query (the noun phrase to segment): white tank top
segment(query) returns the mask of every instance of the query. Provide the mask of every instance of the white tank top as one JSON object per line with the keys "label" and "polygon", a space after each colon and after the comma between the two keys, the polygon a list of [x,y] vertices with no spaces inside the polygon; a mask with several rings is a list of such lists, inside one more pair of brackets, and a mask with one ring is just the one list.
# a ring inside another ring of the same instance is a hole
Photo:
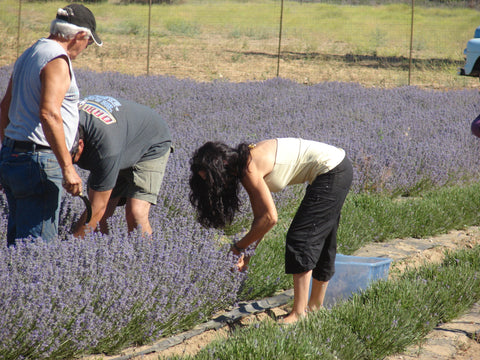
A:
{"label": "white tank top", "polygon": [[12,98],[9,110],[9,116],[10,122],[5,130],[5,135],[13,140],[26,141],[31,141],[37,144],[49,146],[40,123],[39,112],[41,89],[40,73],[47,63],[56,58],[63,55],[67,57],[71,76],[70,86],[62,103],[61,112],[67,149],[71,150],[78,127],[79,117],[78,109],[79,91],[70,60],[64,49],[54,40],[42,38],[23,53],[16,61],[12,76]]}
{"label": "white tank top", "polygon": [[264,177],[267,185],[272,192],[277,192],[283,189],[288,185],[304,183],[312,183],[318,175],[326,173],[336,167],[345,157],[345,150],[324,143],[294,138],[279,138],[277,141],[277,149],[274,167],[272,171]]}

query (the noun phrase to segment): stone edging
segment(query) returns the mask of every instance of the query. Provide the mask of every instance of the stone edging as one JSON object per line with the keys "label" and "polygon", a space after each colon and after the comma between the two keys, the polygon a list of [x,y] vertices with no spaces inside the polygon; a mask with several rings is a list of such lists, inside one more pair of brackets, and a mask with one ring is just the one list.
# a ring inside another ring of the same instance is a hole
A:
{"label": "stone edging", "polygon": [[261,300],[241,303],[234,309],[228,312],[222,314],[205,323],[198,325],[191,330],[159,341],[147,348],[133,353],[111,358],[111,360],[128,360],[140,356],[162,351],[179,344],[208,330],[217,330],[229,324],[231,324],[247,316],[252,315],[285,305],[293,299],[293,289],[289,289],[275,296]]}

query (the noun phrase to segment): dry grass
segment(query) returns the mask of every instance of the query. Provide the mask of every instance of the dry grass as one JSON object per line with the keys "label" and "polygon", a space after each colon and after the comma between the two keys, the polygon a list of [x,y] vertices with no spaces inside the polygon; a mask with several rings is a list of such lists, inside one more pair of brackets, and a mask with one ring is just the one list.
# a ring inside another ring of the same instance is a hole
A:
{"label": "dry grass", "polygon": [[[105,5],[92,5],[100,23],[110,30],[101,32],[105,44],[102,48],[90,47],[73,63],[76,68],[85,68],[101,72],[112,71],[136,75],[146,75],[148,70],[148,75],[170,75],[181,79],[188,78],[200,81],[219,80],[237,82],[265,80],[280,76],[300,83],[311,84],[327,81],[356,82],[366,86],[387,87],[410,85],[432,89],[447,89],[480,88],[480,83],[477,78],[457,76],[457,68],[463,66],[462,52],[469,35],[465,35],[465,25],[453,32],[456,41],[446,40],[438,59],[429,60],[431,49],[427,45],[428,41],[439,41],[438,36],[448,38],[449,32],[438,33],[441,22],[424,41],[425,31],[419,30],[412,67],[409,75],[409,54],[404,32],[409,29],[403,24],[384,25],[379,22],[386,10],[373,8],[373,14],[363,7],[362,11],[367,15],[374,16],[372,24],[366,24],[362,36],[372,36],[356,48],[346,38],[341,41],[322,32],[305,31],[298,28],[298,20],[283,33],[280,62],[277,57],[278,45],[276,25],[268,28],[263,24],[249,30],[255,24],[234,23],[229,27],[217,20],[212,23],[205,22],[198,25],[201,30],[194,34],[173,34],[164,28],[168,18],[186,18],[188,26],[196,26],[203,13],[196,8],[173,7],[156,8],[154,34],[151,38],[149,64],[147,64],[147,39],[143,28],[138,27],[146,13],[146,8],[128,7],[109,8]],[[19,49],[24,49],[38,38],[45,35],[40,12],[46,12],[58,3],[26,3],[23,12],[36,13],[22,29]],[[15,18],[5,16],[0,21],[8,31],[0,40],[0,66],[12,64],[17,56],[17,39]],[[349,19],[353,17],[351,8],[345,7],[338,10],[341,14]],[[15,0],[7,0],[10,7],[6,9],[13,15],[16,9]],[[407,18],[409,8],[391,8]],[[126,16],[122,21],[108,16],[115,8],[115,17]],[[350,24],[343,31],[350,35],[354,26]],[[286,22],[293,21],[293,14],[287,12]],[[438,21],[447,21],[448,17],[442,12]],[[466,12],[465,16],[468,24],[473,13]],[[299,16],[303,8],[297,7],[295,15]],[[473,32],[475,27],[467,24],[468,32]],[[190,19],[194,11],[198,11],[197,18]],[[332,24],[322,23],[323,31]],[[315,24],[305,23],[307,29]],[[122,14],[130,10],[132,15]],[[404,50],[397,50],[399,44]],[[452,50],[455,54],[449,55]]]}
{"label": "dry grass", "polygon": [[[327,81],[356,82],[369,87],[391,87],[409,85],[408,58],[386,58],[371,56],[355,56],[283,51],[279,63],[277,55],[278,40],[274,39],[270,42],[247,39],[238,39],[234,41],[216,36],[201,37],[167,40],[163,38],[152,40],[150,48],[149,74],[174,76],[181,79],[188,78],[200,81],[222,80],[236,82],[264,80],[276,77],[278,68],[280,77],[290,79],[300,83],[311,84]],[[135,37],[123,35],[121,43],[112,36],[106,36],[102,48],[90,47],[74,61],[75,68],[84,68],[100,72],[112,71],[134,75],[147,75],[147,44],[139,42]],[[479,78],[464,77],[457,75],[457,68],[463,65],[460,61],[439,64],[415,61],[410,74],[410,85],[426,88],[443,89],[480,88]],[[0,66],[13,63],[16,57],[15,42],[12,38],[8,44],[4,44],[0,58]]]}

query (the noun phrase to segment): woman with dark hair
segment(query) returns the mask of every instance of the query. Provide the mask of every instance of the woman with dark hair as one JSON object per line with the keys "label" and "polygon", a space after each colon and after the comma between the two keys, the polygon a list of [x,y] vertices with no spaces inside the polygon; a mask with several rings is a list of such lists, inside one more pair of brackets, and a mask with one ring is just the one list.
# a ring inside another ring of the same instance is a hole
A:
{"label": "woman with dark hair", "polygon": [[[352,166],[342,149],[327,144],[295,138],[281,138],[266,140],[250,145],[243,143],[234,148],[219,142],[207,142],[195,152],[191,160],[190,201],[197,211],[198,221],[205,227],[221,228],[232,221],[240,203],[238,195],[241,183],[248,193],[254,218],[250,229],[243,238],[233,245],[231,251],[240,256],[237,265],[240,271],[245,270],[249,260],[243,256],[243,251],[253,243],[255,247],[263,237],[277,222],[277,212],[271,193],[280,191],[288,185],[304,183],[309,183],[304,197],[286,235],[285,272],[293,275],[294,287],[294,302],[292,312],[282,319],[282,323],[293,323],[306,314],[307,309],[314,310],[322,307],[328,282],[333,275],[336,252],[336,235],[340,217],[341,209],[352,182]],[[313,277],[310,299],[308,298],[310,282]]]}

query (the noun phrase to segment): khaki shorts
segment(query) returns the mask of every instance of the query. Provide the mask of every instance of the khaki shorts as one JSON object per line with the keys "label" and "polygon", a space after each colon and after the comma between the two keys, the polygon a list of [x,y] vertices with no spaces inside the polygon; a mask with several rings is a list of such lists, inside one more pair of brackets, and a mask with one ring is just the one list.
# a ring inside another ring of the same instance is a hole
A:
{"label": "khaki shorts", "polygon": [[130,168],[122,170],[119,173],[116,184],[112,192],[111,198],[121,197],[118,206],[124,206],[127,198],[133,198],[143,200],[155,205],[157,202],[158,194],[160,190],[170,152],[168,150],[166,154],[159,158],[143,161],[136,164]]}

